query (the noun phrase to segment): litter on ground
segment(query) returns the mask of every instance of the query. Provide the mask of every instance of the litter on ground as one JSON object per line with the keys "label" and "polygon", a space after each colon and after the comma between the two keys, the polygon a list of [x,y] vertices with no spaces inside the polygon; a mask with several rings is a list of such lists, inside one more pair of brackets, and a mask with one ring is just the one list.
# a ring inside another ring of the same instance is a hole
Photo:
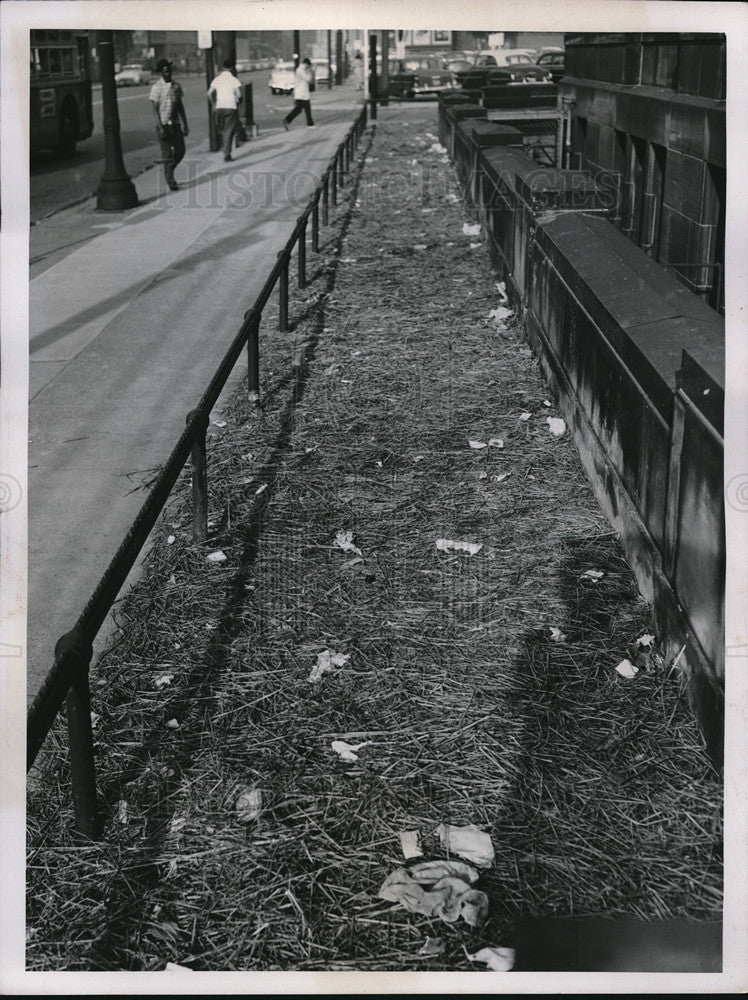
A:
{"label": "litter on ground", "polygon": [[469,445],[471,449],[480,450],[487,447],[487,443],[479,440],[469,440]]}
{"label": "litter on ground", "polygon": [[516,953],[515,949],[503,947],[486,947],[472,955],[466,952],[468,959],[475,962],[480,962],[486,965],[493,971],[503,972],[512,970],[516,961]]}
{"label": "litter on ground", "polygon": [[319,681],[324,674],[345,665],[350,658],[350,654],[337,653],[328,649],[318,654],[317,662],[313,668],[307,680],[312,683]]}
{"label": "litter on ground", "polygon": [[249,823],[255,821],[260,815],[262,807],[262,794],[260,788],[243,788],[239,794],[236,801],[236,812],[238,821],[242,823]]}
{"label": "litter on ground", "polygon": [[342,760],[350,762],[355,762],[359,760],[358,753],[363,747],[370,745],[370,741],[363,742],[358,744],[352,745],[342,740],[333,740],[330,747],[335,751]]}
{"label": "litter on ground", "polygon": [[550,432],[556,437],[560,437],[565,433],[566,427],[565,421],[561,418],[549,417],[546,420],[548,424]]}
{"label": "litter on ground", "polygon": [[504,440],[501,438],[491,438],[488,443],[490,447],[494,447],[500,449],[504,449]]}
{"label": "litter on ground", "polygon": [[581,574],[580,579],[584,579],[589,580],[596,583],[603,578],[605,574],[604,571],[597,570],[593,569],[588,569]]}
{"label": "litter on ground", "polygon": [[443,848],[451,854],[457,854],[481,867],[490,867],[494,860],[494,850],[490,835],[471,824],[461,827],[441,824],[436,831],[439,837]]}
{"label": "litter on ground", "polygon": [[446,539],[438,539],[436,542],[437,549],[441,551],[465,551],[471,556],[476,554],[483,548],[482,543],[475,543],[463,541],[458,541]]}
{"label": "litter on ground", "polygon": [[227,560],[226,554],[223,551],[219,550],[206,555],[206,559],[208,562],[217,563],[223,562]]}
{"label": "litter on ground", "polygon": [[359,556],[364,555],[361,551],[353,542],[353,536],[352,531],[339,531],[334,538],[333,545],[347,552],[352,552]]}
{"label": "litter on ground", "polygon": [[633,678],[639,671],[637,667],[633,665],[627,657],[617,665],[615,669],[622,677],[629,679]]}
{"label": "litter on ground", "polygon": [[416,866],[409,872],[403,868],[398,868],[387,877],[379,892],[379,898],[402,905],[410,912],[429,916],[436,916],[448,923],[455,923],[461,918],[470,926],[479,927],[484,923],[488,913],[488,898],[484,892],[472,888],[470,884],[458,876],[446,874],[434,880],[430,877],[424,882],[415,877],[422,866]]}
{"label": "litter on ground", "polygon": [[474,224],[464,223],[462,229],[463,234],[467,236],[476,236],[480,234],[481,230],[480,224]]}
{"label": "litter on ground", "polygon": [[422,856],[423,852],[420,846],[420,834],[418,830],[408,830],[399,832],[401,848],[403,856],[406,860]]}
{"label": "litter on ground", "polygon": [[513,310],[503,305],[500,305],[489,312],[489,319],[499,323],[503,322],[513,315]]}
{"label": "litter on ground", "polygon": [[445,951],[445,944],[443,938],[434,938],[427,936],[426,940],[422,947],[419,950],[419,955],[430,957],[441,956]]}

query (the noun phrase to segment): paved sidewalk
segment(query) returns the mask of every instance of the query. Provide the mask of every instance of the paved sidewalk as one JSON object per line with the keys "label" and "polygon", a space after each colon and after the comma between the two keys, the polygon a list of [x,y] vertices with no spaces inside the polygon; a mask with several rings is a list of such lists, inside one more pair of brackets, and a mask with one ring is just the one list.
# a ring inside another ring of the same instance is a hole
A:
{"label": "paved sidewalk", "polygon": [[181,433],[186,413],[194,406],[262,286],[295,221],[359,109],[359,95],[348,89],[324,94],[316,101],[318,128],[269,131],[239,148],[230,164],[204,145],[190,152],[177,170],[180,191],[169,192],[160,169],[149,169],[133,179],[141,203],[138,208],[120,213],[97,212],[94,199],[61,213],[31,230],[30,324],[28,689],[31,697],[51,666],[55,640],[72,626],[143,501],[145,487]]}

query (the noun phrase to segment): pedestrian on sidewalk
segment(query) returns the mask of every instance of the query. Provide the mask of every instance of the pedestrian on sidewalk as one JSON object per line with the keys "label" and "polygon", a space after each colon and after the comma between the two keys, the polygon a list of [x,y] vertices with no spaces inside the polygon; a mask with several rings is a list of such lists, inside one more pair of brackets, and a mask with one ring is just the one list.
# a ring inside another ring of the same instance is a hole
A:
{"label": "pedestrian on sidewalk", "polygon": [[222,72],[213,79],[208,90],[208,98],[214,107],[218,131],[223,134],[223,153],[225,161],[231,161],[232,139],[241,134],[242,128],[238,111],[238,107],[242,100],[242,89],[240,81],[234,74],[234,62],[229,59],[224,61]]}
{"label": "pedestrian on sidewalk", "polygon": [[189,135],[189,128],[183,102],[183,90],[179,83],[172,81],[172,63],[163,58],[158,61],[156,68],[162,77],[152,86],[149,96],[156,120],[156,128],[161,150],[167,184],[171,190],[178,190],[178,185],[174,177],[174,171],[185,155],[185,145],[184,138]]}
{"label": "pedestrian on sidewalk", "polygon": [[310,98],[310,88],[314,78],[310,58],[305,58],[295,71],[294,78],[294,107],[283,120],[284,127],[288,132],[290,123],[303,111],[305,112],[307,126],[314,127],[312,116]]}
{"label": "pedestrian on sidewalk", "polygon": [[364,64],[362,52],[356,52],[354,59],[354,78],[357,92],[364,89]]}

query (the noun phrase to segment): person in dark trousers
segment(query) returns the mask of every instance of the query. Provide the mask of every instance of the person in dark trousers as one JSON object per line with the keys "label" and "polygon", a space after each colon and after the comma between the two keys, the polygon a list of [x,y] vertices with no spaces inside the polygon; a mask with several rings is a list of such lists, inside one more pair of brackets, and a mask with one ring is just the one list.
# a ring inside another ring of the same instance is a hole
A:
{"label": "person in dark trousers", "polygon": [[161,75],[151,89],[149,97],[156,121],[156,128],[161,150],[167,184],[171,190],[178,190],[178,185],[174,177],[174,171],[185,155],[185,145],[184,138],[189,135],[189,128],[183,102],[183,92],[180,84],[172,81],[172,63],[163,58],[158,61],[156,68]]}
{"label": "person in dark trousers", "polygon": [[312,116],[310,98],[310,89],[314,79],[310,58],[305,58],[295,71],[294,80],[294,98],[295,104],[293,109],[283,120],[284,127],[288,131],[290,123],[303,111],[305,112],[307,126],[314,127]]}
{"label": "person in dark trousers", "polygon": [[232,140],[235,136],[239,137],[243,129],[239,118],[238,107],[242,100],[242,90],[240,81],[234,74],[234,64],[230,59],[223,62],[223,71],[212,80],[208,92],[208,97],[215,109],[217,128],[223,136],[223,152],[225,161],[231,161]]}

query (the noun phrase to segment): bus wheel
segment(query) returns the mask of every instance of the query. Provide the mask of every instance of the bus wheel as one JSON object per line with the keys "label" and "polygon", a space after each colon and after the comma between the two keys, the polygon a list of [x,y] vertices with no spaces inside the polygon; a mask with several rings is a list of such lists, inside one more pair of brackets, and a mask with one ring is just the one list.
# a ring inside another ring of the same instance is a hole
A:
{"label": "bus wheel", "polygon": [[63,107],[60,120],[59,141],[58,151],[61,157],[66,158],[72,157],[75,153],[79,131],[78,111],[76,105],[72,102],[67,102]]}

